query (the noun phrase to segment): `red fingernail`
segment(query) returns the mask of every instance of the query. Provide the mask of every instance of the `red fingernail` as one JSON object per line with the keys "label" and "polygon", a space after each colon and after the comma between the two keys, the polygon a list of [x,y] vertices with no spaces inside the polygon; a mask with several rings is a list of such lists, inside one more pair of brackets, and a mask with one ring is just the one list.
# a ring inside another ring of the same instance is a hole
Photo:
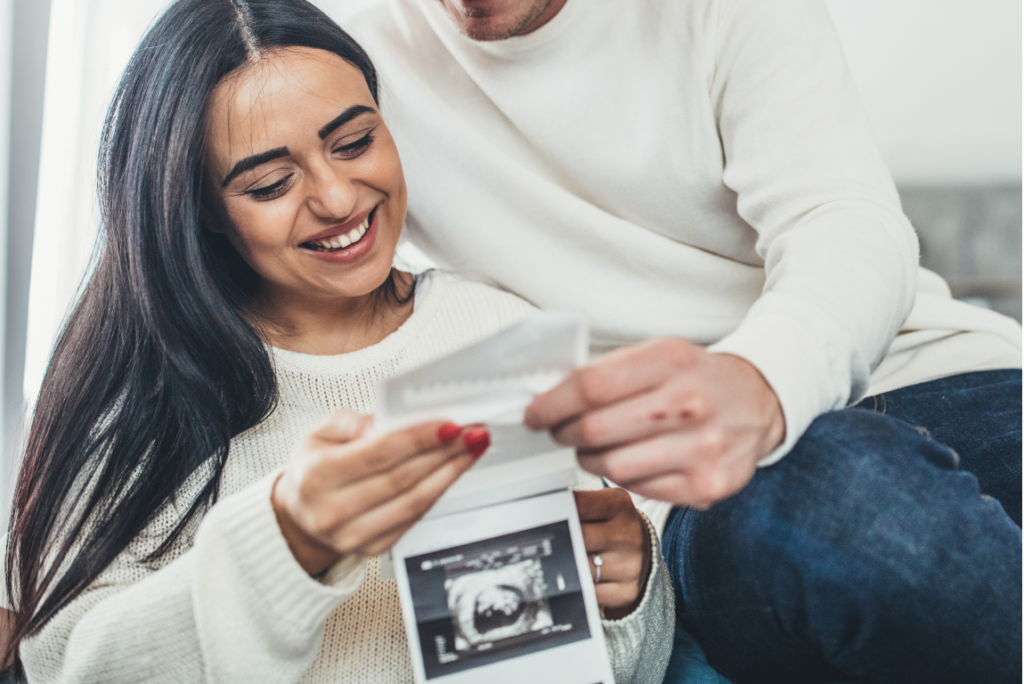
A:
{"label": "red fingernail", "polygon": [[485,428],[474,428],[466,432],[463,438],[464,443],[474,459],[479,458],[487,449],[490,445],[491,441],[489,431]]}
{"label": "red fingernail", "polygon": [[450,422],[446,422],[439,427],[437,431],[437,436],[440,441],[444,442],[448,442],[452,441],[458,437],[462,430],[462,428],[454,423]]}

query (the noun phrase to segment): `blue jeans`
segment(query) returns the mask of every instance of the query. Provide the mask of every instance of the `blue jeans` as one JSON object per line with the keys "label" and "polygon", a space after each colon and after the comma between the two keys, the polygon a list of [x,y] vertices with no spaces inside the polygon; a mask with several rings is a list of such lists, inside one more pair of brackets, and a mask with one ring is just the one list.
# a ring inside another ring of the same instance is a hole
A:
{"label": "blue jeans", "polygon": [[662,547],[677,596],[677,645],[665,682],[698,684],[782,682],[793,684],[859,680],[900,683],[1021,682],[1021,370],[1001,370],[963,374],[870,397],[854,407],[820,416],[781,462],[759,471],[745,490],[704,512],[678,508],[668,520]]}

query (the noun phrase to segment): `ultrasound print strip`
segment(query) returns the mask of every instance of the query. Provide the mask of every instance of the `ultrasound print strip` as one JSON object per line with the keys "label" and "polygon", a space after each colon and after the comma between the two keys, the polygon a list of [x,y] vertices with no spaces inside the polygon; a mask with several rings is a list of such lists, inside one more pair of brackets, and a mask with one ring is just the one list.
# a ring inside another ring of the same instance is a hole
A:
{"label": "ultrasound print strip", "polygon": [[520,656],[588,638],[590,633],[567,520],[556,523],[409,558],[405,560],[427,679]]}

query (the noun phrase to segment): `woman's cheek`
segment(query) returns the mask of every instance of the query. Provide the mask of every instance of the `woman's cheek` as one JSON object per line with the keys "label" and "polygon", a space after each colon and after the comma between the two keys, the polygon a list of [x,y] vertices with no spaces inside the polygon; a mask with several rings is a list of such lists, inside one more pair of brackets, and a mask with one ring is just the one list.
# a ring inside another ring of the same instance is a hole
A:
{"label": "woman's cheek", "polygon": [[378,135],[377,146],[378,153],[376,157],[378,169],[377,175],[382,180],[381,187],[387,187],[389,194],[404,194],[405,184],[404,175],[399,152],[390,131],[383,127]]}
{"label": "woman's cheek", "polygon": [[288,245],[291,233],[290,229],[293,222],[288,219],[295,214],[297,202],[286,196],[263,202],[250,201],[241,210],[234,224],[243,240],[250,244],[251,250],[283,247]]}
{"label": "woman's cheek", "polygon": [[401,161],[393,141],[389,137],[390,147],[390,153],[388,163],[388,174],[391,180],[388,190],[389,199],[392,209],[393,217],[399,228],[404,224],[407,205],[407,190]]}
{"label": "woman's cheek", "polygon": [[230,226],[226,231],[229,240],[239,254],[258,273],[265,276],[266,260],[279,245],[275,245],[273,239],[274,231],[268,225],[267,217],[261,207],[243,206],[240,202],[227,207]]}

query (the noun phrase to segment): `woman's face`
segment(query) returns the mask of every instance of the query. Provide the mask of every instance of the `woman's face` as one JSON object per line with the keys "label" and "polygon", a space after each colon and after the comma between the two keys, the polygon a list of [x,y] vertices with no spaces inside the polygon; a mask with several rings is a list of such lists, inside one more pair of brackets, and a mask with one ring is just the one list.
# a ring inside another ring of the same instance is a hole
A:
{"label": "woman's face", "polygon": [[267,294],[285,300],[360,297],[371,293],[387,278],[406,212],[406,187],[397,151],[360,70],[331,52],[291,46],[270,52],[257,64],[230,75],[214,90],[207,122],[206,194],[213,218],[213,229],[222,232],[261,278]]}

